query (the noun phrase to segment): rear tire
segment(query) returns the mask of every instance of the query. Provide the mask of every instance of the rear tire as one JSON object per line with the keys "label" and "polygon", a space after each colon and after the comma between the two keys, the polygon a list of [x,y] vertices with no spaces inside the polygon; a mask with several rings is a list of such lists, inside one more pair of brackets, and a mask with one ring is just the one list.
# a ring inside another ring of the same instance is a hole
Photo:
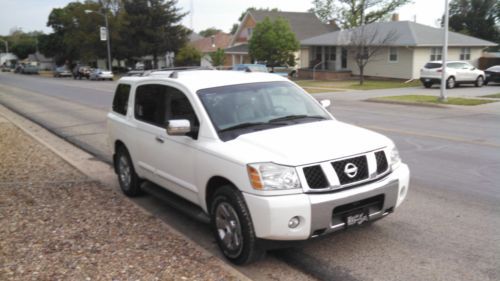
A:
{"label": "rear tire", "polygon": [[240,191],[231,186],[221,186],[214,194],[211,201],[210,208],[211,224],[215,238],[219,247],[226,258],[233,263],[239,265],[248,264],[261,258],[266,253],[258,244],[250,214],[243,197]]}
{"label": "rear tire", "polygon": [[424,84],[423,82],[423,86],[426,88],[431,88],[433,84],[429,82],[425,82]]}
{"label": "rear tire", "polygon": [[446,80],[446,87],[447,89],[451,89],[455,87],[456,86],[456,82],[454,77],[452,76],[450,77]]}
{"label": "rear tire", "polygon": [[120,187],[124,194],[130,197],[135,197],[141,194],[142,192],[140,188],[141,181],[136,173],[130,156],[126,148],[122,146],[119,146],[116,152],[115,169],[117,174]]}
{"label": "rear tire", "polygon": [[485,83],[483,76],[482,78],[482,76],[478,76],[475,82],[475,86],[477,87],[481,87],[486,84]]}

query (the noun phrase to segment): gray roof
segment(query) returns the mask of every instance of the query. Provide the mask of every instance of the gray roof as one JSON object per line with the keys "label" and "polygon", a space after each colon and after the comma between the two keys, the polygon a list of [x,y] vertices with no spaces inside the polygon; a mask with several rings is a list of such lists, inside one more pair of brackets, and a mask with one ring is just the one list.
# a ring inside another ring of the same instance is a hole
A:
{"label": "gray roof", "polygon": [[334,31],[339,29],[336,25],[326,24],[322,22],[318,19],[314,13],[296,12],[267,11],[263,10],[253,10],[249,12],[254,19],[258,22],[262,21],[267,17],[273,20],[279,17],[283,18],[289,22],[291,29],[296,35],[296,37],[299,41],[307,38]]}
{"label": "gray roof", "polygon": [[[393,34],[393,39],[386,45],[397,46],[443,46],[443,31],[442,29],[416,23],[409,21],[392,21],[390,22],[374,23],[366,25],[363,32],[370,38],[375,34],[374,39],[370,42],[378,43],[390,34]],[[351,39],[354,34],[361,32],[361,27],[333,32],[306,39],[301,41],[302,45],[316,46],[323,45],[330,46],[341,45],[349,45],[352,41]],[[467,47],[478,46],[482,47],[491,46],[496,46],[497,44],[492,42],[469,36],[454,32],[449,32],[448,42],[450,46],[458,46]]]}
{"label": "gray roof", "polygon": [[229,54],[237,54],[242,53],[247,54],[249,50],[248,45],[249,44],[239,44],[241,45],[237,45],[230,47],[226,48],[224,51]]}

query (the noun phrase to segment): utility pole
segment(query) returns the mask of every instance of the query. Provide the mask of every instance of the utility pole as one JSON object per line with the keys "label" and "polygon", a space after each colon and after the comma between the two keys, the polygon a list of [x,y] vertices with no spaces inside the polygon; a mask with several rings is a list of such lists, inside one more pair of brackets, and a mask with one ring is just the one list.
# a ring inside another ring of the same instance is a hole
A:
{"label": "utility pole", "polygon": [[111,52],[110,37],[110,33],[108,19],[106,11],[103,8],[103,13],[91,10],[85,10],[85,13],[89,14],[90,13],[95,13],[101,15],[103,18],[104,16],[106,31],[106,35],[107,49],[108,63],[108,67],[110,71],[112,71],[112,67]]}
{"label": "utility pole", "polygon": [[445,0],[445,6],[444,27],[444,43],[442,53],[442,69],[441,84],[440,95],[439,100],[442,102],[447,102],[446,91],[446,83],[447,85],[446,76],[446,64],[447,60],[448,42],[448,31],[449,13],[448,0]]}

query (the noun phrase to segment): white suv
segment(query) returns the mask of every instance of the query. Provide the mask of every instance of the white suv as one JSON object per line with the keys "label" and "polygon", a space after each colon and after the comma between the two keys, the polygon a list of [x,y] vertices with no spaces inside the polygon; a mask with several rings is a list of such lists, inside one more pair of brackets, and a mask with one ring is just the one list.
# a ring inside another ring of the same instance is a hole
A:
{"label": "white suv", "polygon": [[[460,84],[473,84],[477,87],[482,87],[484,84],[485,75],[484,71],[478,69],[466,62],[462,61],[448,61],[446,64],[446,86],[449,90]],[[434,84],[440,84],[442,76],[442,61],[430,61],[420,70],[420,80],[425,88],[430,88]]]}
{"label": "white suv", "polygon": [[267,240],[304,240],[384,217],[394,211],[405,198],[409,187],[409,169],[401,161],[394,143],[383,135],[335,120],[326,109],[328,102],[318,102],[297,85],[285,78],[271,74],[228,71],[194,71],[154,72],[145,77],[127,77],[119,80],[113,103],[113,109],[108,115],[109,141],[114,150],[114,165],[123,192],[129,196],[139,195],[143,180],[150,181],[179,195],[200,207],[210,218],[216,240],[225,256],[236,264],[247,263],[259,257],[265,250],[261,245]]}

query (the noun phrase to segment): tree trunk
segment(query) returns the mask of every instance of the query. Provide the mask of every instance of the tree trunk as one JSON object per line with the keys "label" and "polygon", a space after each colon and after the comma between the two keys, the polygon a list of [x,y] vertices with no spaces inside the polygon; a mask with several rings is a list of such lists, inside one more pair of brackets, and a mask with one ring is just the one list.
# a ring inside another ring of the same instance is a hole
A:
{"label": "tree trunk", "polygon": [[364,84],[364,66],[360,66],[359,69],[360,67],[360,71],[359,84],[362,85]]}
{"label": "tree trunk", "polygon": [[156,69],[154,70],[158,69],[157,60],[157,55],[155,51],[153,54],[153,69]]}

